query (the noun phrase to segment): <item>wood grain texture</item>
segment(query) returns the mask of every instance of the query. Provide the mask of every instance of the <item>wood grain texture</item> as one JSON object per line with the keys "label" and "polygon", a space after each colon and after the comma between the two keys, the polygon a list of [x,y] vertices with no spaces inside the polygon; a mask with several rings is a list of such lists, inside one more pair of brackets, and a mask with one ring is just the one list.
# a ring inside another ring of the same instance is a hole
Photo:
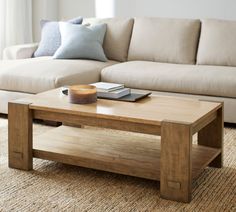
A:
{"label": "wood grain texture", "polygon": [[[60,94],[60,89],[54,89],[23,100],[31,103],[15,103],[9,106],[10,122],[9,132],[10,136],[9,143],[10,166],[27,170],[32,169],[32,118],[60,122],[73,126],[91,126],[156,135],[161,135],[161,145],[156,136],[152,139],[143,140],[138,136],[114,133],[106,135],[103,130],[94,131],[63,126],[35,139],[33,154],[36,157],[76,165],[156,180],[161,180],[161,196],[167,199],[185,202],[191,201],[192,180],[198,176],[207,165],[221,167],[222,161],[222,142],[223,130],[222,104],[218,103],[162,96],[145,98],[135,103],[106,100],[98,100],[95,104],[79,105],[69,103],[68,97]],[[192,145],[192,135],[199,131],[198,139],[199,145]],[[14,124],[15,119],[21,125]]]}
{"label": "wood grain texture", "polygon": [[57,89],[38,94],[26,100],[32,103],[29,109],[68,114],[84,116],[93,118],[93,117],[130,122],[145,124],[156,125],[160,126],[163,120],[174,120],[177,122],[185,122],[198,124],[201,119],[216,111],[221,105],[218,103],[201,101],[176,97],[152,96],[141,100],[135,103],[106,100],[100,99],[94,104],[84,105],[70,104],[68,97],[60,94],[60,89]]}
{"label": "wood grain texture", "polygon": [[[134,133],[125,134],[120,132],[117,133],[108,131],[103,129],[82,129],[65,126],[61,126],[35,138],[34,141],[33,151],[34,157],[57,161],[59,162],[107,171],[134,176],[155,180],[160,180],[160,170],[161,146],[160,139],[156,136],[144,137],[141,135]],[[197,178],[198,176],[209,163],[219,154],[220,150],[196,145],[193,145],[192,157],[193,159],[193,165],[192,172],[193,178]]]}
{"label": "wood grain texture", "polygon": [[161,139],[161,168],[160,191],[161,197],[166,199],[184,202],[191,202],[192,170],[192,130],[191,125],[171,122],[167,121],[162,122]]}
{"label": "wood grain texture", "polygon": [[57,112],[51,112],[39,110],[34,110],[34,118],[46,120],[52,120],[60,122],[67,123],[64,125],[72,125],[70,126],[82,125],[93,126],[105,128],[120,130],[133,132],[144,133],[149,134],[160,135],[160,126],[148,124],[129,122],[129,120],[114,120],[107,118],[99,118],[94,115],[94,117],[93,117],[82,115],[69,114]]}
{"label": "wood grain texture", "polygon": [[206,116],[203,117],[198,120],[198,122],[193,123],[193,131],[192,129],[193,134],[197,133],[200,130],[209,124],[215,119],[217,118],[217,111],[213,111],[215,112],[212,112]]}
{"label": "wood grain texture", "polygon": [[14,168],[16,168],[24,170],[31,170],[32,168],[32,114],[30,110],[29,109],[29,103],[19,102],[11,102],[13,103],[9,103],[8,110],[8,124],[9,158],[9,167]]}
{"label": "wood grain texture", "polygon": [[223,119],[224,121],[223,114],[223,104],[222,106],[217,112],[217,116],[215,120],[210,123],[198,132],[198,144],[200,145],[217,148],[221,149],[221,154],[216,157],[215,160],[210,163],[209,166],[220,168],[223,166],[223,148],[224,130],[223,126],[224,124]]}

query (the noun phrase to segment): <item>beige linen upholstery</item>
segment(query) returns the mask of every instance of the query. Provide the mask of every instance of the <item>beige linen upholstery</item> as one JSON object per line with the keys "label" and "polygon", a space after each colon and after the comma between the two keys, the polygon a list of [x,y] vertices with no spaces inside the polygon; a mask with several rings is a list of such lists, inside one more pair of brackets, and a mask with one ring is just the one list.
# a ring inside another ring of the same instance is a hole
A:
{"label": "beige linen upholstery", "polygon": [[190,64],[195,64],[197,48],[200,30],[200,20],[171,19],[161,18],[136,18],[134,24],[132,36],[130,46],[128,58],[129,61],[134,60],[141,60],[161,62],[175,63]]}
{"label": "beige linen upholstery", "polygon": [[40,58],[36,58],[21,60],[9,61],[5,61],[0,63],[0,89],[3,90],[23,92],[32,93],[37,93],[49,90],[58,87],[65,85],[78,84],[82,83],[85,84],[100,81],[100,71],[105,67],[117,63],[113,61],[109,61],[105,63],[91,60],[54,60],[50,57],[42,57]]}
{"label": "beige linen upholstery", "polygon": [[26,44],[13,46],[5,48],[3,54],[3,59],[6,60],[22,59],[31,58],[36,49],[37,49],[38,45],[37,43],[33,43],[31,44]]}
{"label": "beige linen upholstery", "polygon": [[88,23],[92,24],[105,23],[107,24],[107,31],[105,35],[104,41],[104,45],[103,45],[105,53],[108,59],[122,62],[127,61],[128,51],[129,46],[132,32],[133,24],[134,20],[129,18],[116,18],[100,19],[96,19],[93,18],[89,19],[85,19],[82,24],[86,24]]}
{"label": "beige linen upholstery", "polygon": [[218,96],[227,97],[236,97],[236,67],[204,66],[173,64],[162,63],[142,61],[133,61],[119,64],[103,69],[101,74],[102,76],[102,81],[112,82],[119,83],[124,83],[128,87],[140,89],[144,89],[160,91],[173,92]]}
{"label": "beige linen upholstery", "polygon": [[208,65],[232,66],[236,66],[236,21],[211,20],[202,20],[202,27],[199,47],[197,59],[197,64]]}

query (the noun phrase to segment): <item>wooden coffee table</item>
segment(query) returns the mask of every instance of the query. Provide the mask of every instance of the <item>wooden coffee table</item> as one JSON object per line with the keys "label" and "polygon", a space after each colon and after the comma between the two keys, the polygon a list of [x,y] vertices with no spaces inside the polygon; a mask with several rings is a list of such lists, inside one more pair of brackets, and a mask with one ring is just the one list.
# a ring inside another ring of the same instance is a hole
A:
{"label": "wooden coffee table", "polygon": [[[102,170],[160,181],[160,193],[162,198],[184,202],[190,202],[192,193],[192,183],[207,166],[222,168],[223,129],[223,103],[209,102],[179,98],[158,96],[152,96],[134,103],[105,100],[98,100],[97,103],[86,105],[73,105],[68,102],[68,97],[60,94],[60,89],[55,89],[29,98],[9,103],[9,167],[25,170],[32,170],[32,157],[51,160],[69,164]],[[69,123],[73,125],[84,125],[114,129],[112,132],[104,129],[84,128],[61,126],[32,139],[32,119],[38,119]],[[198,132],[198,144],[192,144],[192,136]],[[129,131],[138,133],[124,133],[115,130]],[[150,134],[155,136],[143,136],[139,133]]]}

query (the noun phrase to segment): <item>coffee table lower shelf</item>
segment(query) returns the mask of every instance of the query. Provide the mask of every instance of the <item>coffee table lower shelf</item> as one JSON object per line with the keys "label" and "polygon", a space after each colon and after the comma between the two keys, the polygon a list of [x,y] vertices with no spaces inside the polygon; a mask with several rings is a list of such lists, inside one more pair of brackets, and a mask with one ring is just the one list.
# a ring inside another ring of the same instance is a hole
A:
{"label": "coffee table lower shelf", "polygon": [[[160,155],[161,145],[159,137],[155,136],[145,136],[137,134],[123,133],[101,129],[74,128],[74,127],[61,126],[39,136],[34,138],[33,145],[33,156],[37,158],[51,160],[68,164],[74,165],[106,171],[155,180],[160,180]],[[196,178],[203,170],[216,156],[220,154],[221,150],[198,145],[193,145],[192,152],[192,177]]]}

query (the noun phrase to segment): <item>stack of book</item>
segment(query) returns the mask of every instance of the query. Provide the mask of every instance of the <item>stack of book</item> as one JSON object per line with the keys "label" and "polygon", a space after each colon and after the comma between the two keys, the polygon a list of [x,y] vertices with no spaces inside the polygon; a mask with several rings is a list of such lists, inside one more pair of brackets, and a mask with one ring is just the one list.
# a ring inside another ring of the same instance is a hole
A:
{"label": "stack of book", "polygon": [[114,99],[118,99],[125,96],[129,95],[131,93],[130,88],[126,88],[125,89],[124,84],[107,83],[105,82],[97,82],[90,85],[96,86],[97,90],[97,97],[100,98]]}

